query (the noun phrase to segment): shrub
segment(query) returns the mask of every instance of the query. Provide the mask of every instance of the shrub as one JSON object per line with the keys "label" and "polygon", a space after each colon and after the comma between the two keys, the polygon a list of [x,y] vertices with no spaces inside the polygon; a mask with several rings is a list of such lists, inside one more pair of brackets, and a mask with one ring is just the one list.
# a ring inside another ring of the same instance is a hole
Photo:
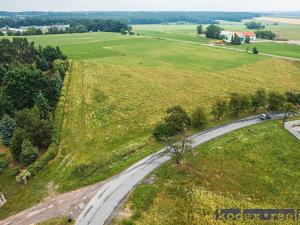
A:
{"label": "shrub", "polygon": [[158,123],[155,127],[153,132],[153,136],[158,140],[162,140],[166,138],[171,137],[183,131],[186,126],[190,125],[190,119],[188,115],[185,111],[181,106],[175,106],[167,109],[166,112],[167,114],[163,121]]}
{"label": "shrub", "polygon": [[200,129],[205,127],[208,121],[207,116],[205,112],[202,107],[200,107],[198,106],[192,114],[191,117],[191,125],[195,128],[196,128]]}
{"label": "shrub", "polygon": [[173,122],[159,122],[155,127],[153,132],[153,136],[158,140],[161,141],[169,137],[171,137],[177,134],[181,131],[181,127],[176,124]]}
{"label": "shrub", "polygon": [[122,225],[134,225],[134,223],[132,219],[123,219],[122,221]]}
{"label": "shrub", "polygon": [[53,65],[53,69],[55,72],[59,72],[58,73],[61,77],[65,77],[64,76],[67,70],[69,65],[68,63],[69,62],[61,59],[56,59],[55,61],[54,59]]}
{"label": "shrub", "polygon": [[38,148],[33,146],[31,142],[27,139],[23,140],[21,152],[20,157],[20,161],[24,163],[26,165],[28,165],[35,161],[38,157]]}
{"label": "shrub", "polygon": [[259,54],[259,52],[257,48],[255,46],[253,49],[253,54]]}
{"label": "shrub", "polygon": [[188,115],[184,109],[180,106],[175,106],[168,108],[166,112],[167,112],[167,116],[165,118],[165,122],[174,122],[179,128],[180,126],[180,131],[182,131],[184,127],[190,125],[190,119]]}
{"label": "shrub", "polygon": [[11,140],[10,150],[13,157],[15,161],[20,161],[20,155],[22,151],[22,144],[24,139],[28,138],[28,137],[25,130],[21,128],[17,128],[15,131],[13,136]]}
{"label": "shrub", "polygon": [[0,172],[8,166],[8,164],[6,160],[2,159],[0,159]]}
{"label": "shrub", "polygon": [[22,170],[16,177],[16,181],[19,183],[27,184],[28,179],[32,176],[31,175],[29,171],[27,170]]}

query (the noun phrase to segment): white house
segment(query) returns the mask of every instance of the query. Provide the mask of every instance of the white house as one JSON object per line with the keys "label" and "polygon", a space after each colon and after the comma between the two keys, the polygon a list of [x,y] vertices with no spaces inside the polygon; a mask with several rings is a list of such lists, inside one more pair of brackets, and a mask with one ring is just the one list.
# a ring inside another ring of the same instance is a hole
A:
{"label": "white house", "polygon": [[230,43],[235,35],[238,35],[236,36],[240,37],[241,43],[245,43],[246,38],[248,37],[250,38],[250,42],[252,42],[256,40],[256,36],[255,32],[240,32],[226,31],[222,31],[221,33],[221,37],[225,42]]}
{"label": "white house", "polygon": [[2,28],[0,28],[0,31],[4,33],[5,35],[8,31],[17,32],[21,32],[21,33],[25,31],[25,29],[14,28],[4,27]]}

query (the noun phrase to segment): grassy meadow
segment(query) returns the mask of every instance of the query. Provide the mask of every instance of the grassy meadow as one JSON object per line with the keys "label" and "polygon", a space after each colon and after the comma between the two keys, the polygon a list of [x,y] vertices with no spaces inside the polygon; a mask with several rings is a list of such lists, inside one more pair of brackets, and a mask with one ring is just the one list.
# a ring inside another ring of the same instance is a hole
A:
{"label": "grassy meadow", "polygon": [[220,20],[220,25],[223,29],[228,30],[239,31],[243,31],[247,30],[246,26],[244,24],[251,21],[260,22],[266,26],[265,30],[270,30],[275,33],[277,34],[277,38],[281,39],[296,40],[300,40],[300,25],[289,24],[283,23],[278,23],[278,25],[275,25],[274,22],[266,21],[262,20],[259,18],[255,19],[257,20],[244,20],[241,22],[221,21]]}
{"label": "grassy meadow", "polygon": [[[157,38],[170,39],[180,41],[184,41],[205,44],[214,42],[214,40],[208,39],[201,36],[196,35],[196,25],[134,25],[135,32],[141,35],[146,37]],[[244,44],[239,46],[230,46],[232,47],[246,50],[248,47],[251,51],[255,45],[262,53],[272,54],[287,57],[300,58],[300,45],[270,42],[260,42],[249,45]],[[279,38],[286,38],[292,40],[300,40],[300,25],[293,25],[285,24],[273,25],[273,23],[267,22],[263,22],[266,26],[266,30],[271,30],[277,34]],[[220,25],[224,30],[238,31],[243,31],[247,30],[244,24],[251,20],[246,20],[242,22],[238,22],[220,21]],[[203,25],[204,29],[205,29],[207,25]]]}
{"label": "grassy meadow", "polygon": [[116,225],[188,225],[225,224],[298,224],[298,222],[289,221],[273,223],[269,221],[261,222],[257,221],[233,222],[215,221],[215,209],[229,208],[252,209],[299,208],[300,166],[298,159],[300,155],[300,142],[283,128],[280,121],[271,121],[242,129],[206,143],[202,145],[186,156],[183,163],[179,168],[174,162],[169,162],[150,175],[151,179],[147,179],[135,189],[124,206],[128,218],[117,219],[112,223]]}
{"label": "grassy meadow", "polygon": [[[274,25],[274,22],[264,21],[258,18],[255,20],[244,20],[241,22],[223,21],[219,21],[219,26],[225,30],[238,31],[248,31],[244,23],[252,21],[260,22],[266,26],[265,30],[270,30],[277,34],[277,38],[283,39],[294,40],[300,40],[300,25],[282,23],[278,23],[278,25]],[[197,25],[193,24],[181,25],[172,24],[168,25],[159,24],[155,25],[134,25],[133,27],[136,32],[142,34],[146,34],[150,36],[156,34],[156,36],[160,34],[161,35],[175,34],[184,37],[188,38],[188,36],[196,36],[196,29]],[[203,25],[204,30],[208,25]]]}
{"label": "grassy meadow", "polygon": [[260,88],[282,91],[298,89],[300,82],[300,64],[294,62],[254,55],[222,49],[150,38],[123,36],[119,34],[103,33],[87,33],[83,34],[50,35],[27,37],[40,45],[59,45],[64,53],[73,59],[66,100],[65,116],[58,156],[40,174],[35,177],[26,185],[21,185],[16,183],[12,168],[8,168],[1,173],[0,182],[8,201],[0,210],[0,218],[4,218],[11,214],[31,206],[46,197],[52,196],[103,180],[117,173],[135,162],[151,153],[160,149],[161,145],[152,139],[151,132],[155,123],[161,119],[167,107],[179,104],[186,108],[189,112],[199,104],[204,106],[208,112],[212,103],[218,98],[223,98],[233,91],[245,93],[251,93]]}
{"label": "grassy meadow", "polygon": [[269,42],[258,42],[260,43],[245,44],[237,46],[230,46],[232,47],[245,50],[248,48],[251,50],[249,51],[251,51],[253,47],[257,47],[257,49],[261,52],[269,54],[273,54],[286,57],[291,57],[300,59],[300,45],[288,44],[277,43]]}

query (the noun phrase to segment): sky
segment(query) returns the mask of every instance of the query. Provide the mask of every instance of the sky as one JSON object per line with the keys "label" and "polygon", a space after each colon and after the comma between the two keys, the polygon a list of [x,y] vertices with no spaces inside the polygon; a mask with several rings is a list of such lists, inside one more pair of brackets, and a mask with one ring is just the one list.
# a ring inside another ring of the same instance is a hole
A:
{"label": "sky", "polygon": [[257,11],[300,11],[300,0],[0,0],[0,11],[176,11],[174,10],[183,11]]}

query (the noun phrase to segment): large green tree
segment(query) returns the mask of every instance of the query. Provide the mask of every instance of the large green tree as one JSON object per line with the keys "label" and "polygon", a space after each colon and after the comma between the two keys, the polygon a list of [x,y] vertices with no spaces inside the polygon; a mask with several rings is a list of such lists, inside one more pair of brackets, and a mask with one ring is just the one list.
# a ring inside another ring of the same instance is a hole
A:
{"label": "large green tree", "polygon": [[217,100],[216,103],[213,104],[212,109],[212,115],[218,120],[220,120],[221,117],[224,116],[224,115],[227,111],[227,101],[225,100]]}
{"label": "large green tree", "polygon": [[249,97],[249,96],[243,94],[237,93],[231,93],[230,95],[230,99],[229,103],[228,108],[234,117],[237,117],[242,113],[249,109],[249,108],[251,104]]}
{"label": "large green tree", "polygon": [[222,30],[219,26],[215,25],[209,25],[206,29],[206,37],[209,38],[216,39],[220,39],[220,35]]}
{"label": "large green tree", "polygon": [[258,112],[256,111],[261,107],[266,107],[267,103],[267,94],[265,90],[264,89],[260,89],[258,90],[252,95],[251,96],[251,105],[253,109],[254,112]]}
{"label": "large green tree", "polygon": [[272,111],[279,111],[284,102],[286,102],[286,97],[285,95],[275,91],[273,91],[269,93],[268,98],[268,109]]}
{"label": "large green tree", "polygon": [[25,108],[30,108],[34,105],[36,97],[41,90],[44,96],[49,97],[51,94],[49,88],[49,80],[41,71],[28,68],[24,67],[25,68],[17,68],[12,70],[8,72],[7,76],[5,76],[3,91],[3,95],[5,99],[7,110],[8,112],[12,108],[16,111]]}
{"label": "large green tree", "polygon": [[33,144],[35,146],[42,148],[48,147],[50,143],[51,139],[51,128],[52,128],[51,124],[52,124],[50,120],[41,119],[39,115],[35,112],[35,110],[24,109],[18,112],[17,111],[15,118],[17,126],[21,128],[25,131],[26,135],[28,138]]}
{"label": "large green tree", "polygon": [[197,28],[197,34],[199,35],[203,33],[203,26],[202,25],[198,25]]}

